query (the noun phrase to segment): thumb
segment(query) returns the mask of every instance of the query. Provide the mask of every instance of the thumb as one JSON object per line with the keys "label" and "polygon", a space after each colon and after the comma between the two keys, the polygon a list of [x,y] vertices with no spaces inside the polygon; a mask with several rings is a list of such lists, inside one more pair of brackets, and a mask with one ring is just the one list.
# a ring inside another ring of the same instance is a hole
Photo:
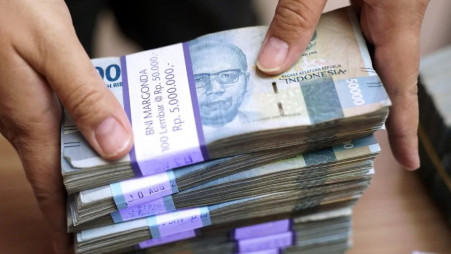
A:
{"label": "thumb", "polygon": [[36,51],[29,54],[34,56],[31,62],[45,78],[50,86],[73,119],[81,132],[93,148],[103,157],[110,160],[118,159],[125,155],[131,148],[133,141],[131,127],[123,108],[104,83],[78,40],[70,20],[65,24],[53,25],[50,38],[41,37]]}
{"label": "thumb", "polygon": [[48,64],[45,71],[48,82],[53,89],[68,112],[72,117],[80,130],[84,136],[95,150],[103,157],[107,159],[117,159],[125,155],[130,149],[132,145],[132,133],[130,124],[126,115],[122,107],[114,96],[105,85],[78,41],[76,39],[71,43],[67,41],[65,45],[66,49],[60,47],[60,52],[55,55],[63,56],[48,60]]}
{"label": "thumb", "polygon": [[[108,89],[81,46],[77,49],[78,45],[73,45],[74,49],[72,55],[67,57],[68,52],[61,58],[52,60],[46,75],[48,82],[59,98],[61,102],[74,120],[77,126],[90,144],[102,157],[113,160],[120,158],[126,154],[131,148],[133,141],[131,127],[128,119],[122,107],[113,94]],[[55,70],[59,66],[65,66],[63,71]],[[78,55],[74,52],[80,52]]]}
{"label": "thumb", "polygon": [[271,23],[265,38],[257,60],[257,67],[263,72],[269,74],[278,74],[288,69],[296,62],[307,46],[311,39],[325,4],[327,0],[279,0],[278,4],[275,11],[275,15]]}

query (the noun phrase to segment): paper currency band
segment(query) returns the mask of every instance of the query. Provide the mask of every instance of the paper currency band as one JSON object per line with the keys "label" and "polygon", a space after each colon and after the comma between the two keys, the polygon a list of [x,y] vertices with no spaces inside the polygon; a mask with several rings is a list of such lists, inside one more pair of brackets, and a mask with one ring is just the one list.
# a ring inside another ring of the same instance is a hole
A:
{"label": "paper currency band", "polygon": [[154,200],[141,204],[134,206],[121,209],[110,214],[114,223],[118,223],[140,218],[171,212],[176,210],[176,208],[171,195],[165,197]]}
{"label": "paper currency band", "polygon": [[186,42],[182,44],[183,46],[185,60],[186,68],[189,84],[192,101],[193,110],[195,118],[197,134],[198,134],[199,142],[202,154],[204,160],[209,160],[209,156],[207,146],[206,146],[204,134],[202,128],[202,124],[199,109],[197,94],[194,80],[194,76],[188,43]]}
{"label": "paper currency band", "polygon": [[268,250],[255,251],[249,252],[235,253],[238,254],[283,254],[282,249],[270,249]]}
{"label": "paper currency band", "polygon": [[200,228],[211,225],[211,220],[208,207],[201,207],[199,208],[195,208],[178,211],[148,217],[147,221],[152,238],[160,238],[171,235],[186,231]]}
{"label": "paper currency band", "polygon": [[292,219],[282,219],[284,220],[273,221],[244,227],[240,227],[230,231],[229,240],[243,240],[251,238],[261,237],[274,234],[286,232],[292,228],[293,223]]}
{"label": "paper currency band", "polygon": [[[136,145],[136,137],[137,133],[135,133],[135,145],[130,152],[130,157],[131,165],[135,175],[138,177],[157,173],[174,168],[188,165],[208,160],[209,158],[208,151],[205,142],[202,126],[194,80],[192,65],[190,57],[189,47],[187,43],[180,44],[172,46],[175,47],[182,46],[183,56],[176,55],[176,58],[180,64],[183,58],[185,67],[183,71],[185,72],[189,89],[191,109],[194,119],[195,127],[194,127],[197,134],[198,144],[197,148],[199,152],[187,151],[181,151],[181,157],[174,157],[160,154],[160,156],[167,156],[160,160],[158,159],[158,155],[156,155],[156,162],[152,161],[148,162],[138,160]],[[127,56],[121,56],[121,69],[123,80],[123,94],[124,108],[133,127],[134,124],[132,114],[130,83],[130,76],[128,72],[129,68],[127,61]],[[185,155],[190,158],[187,160],[179,159],[184,156],[183,152],[187,154]],[[148,52],[141,52],[142,56],[147,56]],[[177,149],[173,152],[179,152]],[[132,55],[130,56],[137,57]]]}
{"label": "paper currency band", "polygon": [[[176,182],[174,171],[170,170],[163,173],[151,176],[144,177],[121,182],[117,183],[110,184],[110,188],[113,195],[114,201],[118,210],[127,208],[134,205],[143,203],[168,196],[179,191]],[[130,198],[126,198],[132,195],[136,197],[134,198],[139,198],[139,192],[142,192],[142,198],[137,202],[130,202]],[[158,191],[153,191],[156,187]]]}
{"label": "paper currency band", "polygon": [[139,243],[137,247],[138,249],[142,249],[161,245],[168,243],[173,243],[171,242],[179,241],[195,237],[198,235],[196,231],[197,230],[189,230],[164,237],[157,239],[150,239],[146,241]]}
{"label": "paper currency band", "polygon": [[286,232],[278,233],[260,237],[246,239],[237,241],[236,245],[239,253],[249,253],[262,251],[267,250],[280,249],[284,249],[288,247],[293,246],[296,241],[296,231],[288,231]]}

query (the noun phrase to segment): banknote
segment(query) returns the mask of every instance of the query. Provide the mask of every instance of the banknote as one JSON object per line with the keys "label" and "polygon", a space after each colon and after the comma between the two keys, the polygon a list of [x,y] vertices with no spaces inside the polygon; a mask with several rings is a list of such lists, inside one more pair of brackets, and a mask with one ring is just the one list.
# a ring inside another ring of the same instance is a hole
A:
{"label": "banknote", "polygon": [[169,235],[189,230],[206,227],[210,225],[218,225],[257,217],[261,217],[297,211],[341,201],[348,199],[353,196],[361,194],[367,187],[370,179],[358,180],[344,184],[335,184],[328,190],[315,196],[300,199],[296,191],[292,191],[261,195],[235,201],[227,202],[210,206],[187,209],[111,225],[82,231],[76,234],[76,250],[80,253],[93,253],[107,250],[104,248],[109,248],[113,249],[123,247],[135,245],[141,241],[152,238],[160,238]]}
{"label": "banknote", "polygon": [[62,141],[63,175],[77,174],[84,175],[86,182],[101,168],[134,169],[128,173],[133,176],[153,175],[171,169],[212,159],[297,145],[319,144],[330,145],[334,137],[348,136],[353,137],[370,133],[384,122],[390,102],[384,88],[372,66],[370,57],[354,14],[348,9],[343,9],[323,15],[308,48],[291,69],[277,76],[266,76],[258,71],[255,64],[258,51],[266,32],[267,27],[253,27],[232,30],[206,35],[185,43],[178,44],[116,58],[96,59],[93,63],[106,84],[124,107],[132,124],[135,138],[134,147],[129,155],[113,163],[105,161],[94,152],[79,133],[70,117],[66,113],[62,127]]}
{"label": "banknote", "polygon": [[[371,179],[371,164],[367,165],[359,165],[359,169],[351,168],[347,173],[337,174],[330,174],[333,176],[323,177],[319,177],[301,184],[292,178],[296,177],[278,176],[271,178],[265,178],[259,182],[255,179],[248,179],[248,185],[245,180],[229,187],[206,188],[205,191],[200,191],[195,194],[183,191],[177,194],[131,207],[119,210],[87,222],[82,222],[74,220],[74,215],[67,219],[80,223],[75,226],[70,225],[70,232],[82,230],[119,223],[178,210],[185,209],[202,205],[211,205],[223,202],[238,200],[261,195],[262,193],[269,194],[288,191],[296,191],[298,198],[307,200],[315,196],[321,196],[337,190],[338,186],[342,186],[347,184],[351,184],[355,181],[362,181]],[[307,186],[302,188],[303,184]],[[307,202],[311,205],[314,203]],[[244,185],[246,187],[239,187]]]}
{"label": "banknote", "polygon": [[[372,167],[374,157],[379,153],[380,149],[374,136],[368,136],[328,148],[308,153],[284,160],[275,162],[241,172],[236,173],[202,184],[190,188],[176,183],[183,182],[183,177],[189,171],[198,169],[188,167],[173,170],[163,174],[154,175],[112,184],[111,185],[80,192],[71,200],[72,218],[72,224],[77,225],[109,214],[118,209],[142,205],[143,206],[134,208],[143,214],[147,211],[152,212],[151,207],[161,207],[161,201],[166,208],[174,209],[192,206],[196,204],[205,205],[242,198],[254,195],[260,192],[281,191],[288,188],[305,188],[332,183],[338,181],[347,181]],[[169,200],[163,201],[162,197],[173,194]],[[148,202],[159,198],[150,207]],[[164,212],[168,209],[159,209],[154,212]],[[168,202],[174,204],[168,207]],[[279,183],[283,180],[284,184]]]}
{"label": "banknote", "polygon": [[[205,253],[259,253],[263,254],[278,253],[285,253],[284,250],[295,248],[299,249],[303,247],[303,252],[317,250],[318,247],[327,248],[331,253],[335,245],[340,242],[347,242],[350,235],[351,218],[352,212],[351,208],[348,207],[344,208],[339,208],[314,214],[295,216],[289,218],[246,226],[239,227],[225,232],[212,233],[197,231],[187,231],[182,234],[174,235],[163,240],[152,239],[141,243],[135,247],[122,250],[131,253]],[[344,250],[349,246],[345,245]]]}

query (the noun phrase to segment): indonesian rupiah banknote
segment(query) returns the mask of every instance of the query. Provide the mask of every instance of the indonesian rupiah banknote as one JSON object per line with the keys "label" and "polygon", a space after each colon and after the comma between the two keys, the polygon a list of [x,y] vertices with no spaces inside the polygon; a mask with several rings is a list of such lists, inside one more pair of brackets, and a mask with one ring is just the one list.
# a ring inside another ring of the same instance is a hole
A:
{"label": "indonesian rupiah banknote", "polygon": [[[94,64],[110,89],[124,106],[132,122],[135,138],[135,145],[130,155],[114,163],[104,161],[90,148],[67,115],[62,126],[62,143],[63,175],[78,177],[88,182],[97,175],[116,181],[115,173],[126,172],[121,178],[159,173],[174,168],[217,158],[298,145],[320,144],[324,146],[330,145],[339,137],[355,137],[370,133],[384,122],[390,102],[380,81],[372,67],[371,60],[354,14],[345,8],[322,16],[314,35],[306,51],[292,68],[278,76],[268,77],[261,74],[256,68],[255,64],[258,51],[266,31],[265,27],[242,28],[203,36],[189,42],[134,54],[122,57],[93,60]],[[110,169],[110,175],[101,169]]]}
{"label": "indonesian rupiah banknote", "polygon": [[[206,205],[243,198],[265,192],[283,191],[295,188],[309,188],[328,184],[339,181],[349,181],[354,177],[358,176],[372,168],[374,157],[381,151],[374,136],[369,136],[331,147],[297,156],[292,158],[275,162],[223,177],[210,182],[189,188],[178,184],[178,180],[182,179],[189,167],[177,169],[164,173],[125,181],[81,192],[76,195],[71,201],[70,207],[73,215],[70,224],[78,225],[100,217],[107,216],[115,210],[114,218],[123,218],[119,220],[138,218],[138,215],[147,216],[197,205]],[[162,198],[168,195],[167,200]],[[134,217],[127,215],[131,213]],[[160,209],[164,207],[169,209]]]}

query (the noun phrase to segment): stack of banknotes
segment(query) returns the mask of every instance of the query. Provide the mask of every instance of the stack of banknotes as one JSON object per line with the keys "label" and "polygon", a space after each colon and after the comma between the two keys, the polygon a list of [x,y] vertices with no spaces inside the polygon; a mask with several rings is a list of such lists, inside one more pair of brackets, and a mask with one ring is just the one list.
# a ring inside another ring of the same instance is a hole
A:
{"label": "stack of banknotes", "polygon": [[451,109],[451,86],[449,85],[451,64],[451,45],[422,58],[420,68],[419,96],[420,106],[420,121],[419,136],[421,167],[418,171],[431,195],[437,203],[444,214],[449,224],[451,225]]}
{"label": "stack of banknotes", "polygon": [[[308,215],[304,214],[295,215],[288,219],[280,219],[275,216],[270,217],[271,221],[263,223],[253,220],[255,224],[238,227],[230,230],[226,227],[187,231],[172,236],[144,241],[135,246],[120,250],[135,254],[142,253],[230,253],[259,253],[263,254],[278,253],[342,253],[350,246],[351,224],[351,218],[352,210],[344,204],[340,206],[332,207]],[[151,247],[146,249],[142,247]]]}
{"label": "stack of banknotes", "polygon": [[[149,253],[177,253],[186,247],[193,253],[241,253],[281,251],[293,253],[303,250],[309,253],[341,253],[347,248],[350,231],[349,214],[335,211],[350,208],[368,186],[374,173],[373,162],[380,149],[372,133],[383,125],[391,103],[371,63],[370,57],[356,18],[351,9],[341,9],[323,15],[306,51],[291,69],[277,76],[265,76],[256,69],[255,62],[267,28],[255,27],[232,30],[206,35],[188,42],[116,58],[93,59],[93,63],[106,84],[124,107],[132,124],[134,135],[134,146],[129,155],[115,162],[108,162],[99,157],[84,139],[69,116],[65,114],[61,132],[61,158],[63,179],[69,194],[67,214],[69,232],[75,232],[75,249],[77,253],[103,253],[135,251],[137,247],[150,248]],[[291,228],[279,233],[263,229],[262,235],[249,235],[249,239],[276,237],[281,245],[240,249],[240,239],[233,241],[226,237],[227,233],[246,226],[273,222],[278,219],[291,221]]]}

